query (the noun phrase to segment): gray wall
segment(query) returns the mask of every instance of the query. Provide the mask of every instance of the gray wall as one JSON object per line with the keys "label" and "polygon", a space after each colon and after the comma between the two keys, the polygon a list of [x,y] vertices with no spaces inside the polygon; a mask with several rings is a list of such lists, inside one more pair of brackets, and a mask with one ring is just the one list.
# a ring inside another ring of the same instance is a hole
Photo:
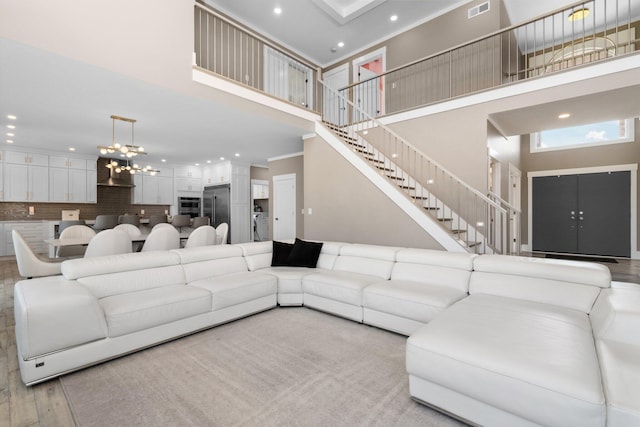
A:
{"label": "gray wall", "polygon": [[330,65],[324,71],[334,68],[346,62],[350,62],[363,55],[386,46],[386,64],[387,70],[395,68],[455,46],[462,44],[500,29],[501,0],[491,0],[490,11],[471,19],[467,19],[467,10],[472,7],[486,0],[475,0],[412,29],[389,39],[345,59]]}
{"label": "gray wall", "polygon": [[304,236],[308,239],[327,240],[421,248],[442,249],[430,236],[385,196],[382,192],[319,137],[304,140],[305,208],[312,208],[312,215],[306,215]]}

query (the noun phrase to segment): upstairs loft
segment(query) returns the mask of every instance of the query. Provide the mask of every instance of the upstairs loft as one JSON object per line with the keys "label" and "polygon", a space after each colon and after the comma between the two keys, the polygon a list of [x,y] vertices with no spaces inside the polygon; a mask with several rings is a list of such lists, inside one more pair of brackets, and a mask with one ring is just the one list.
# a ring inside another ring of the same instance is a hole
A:
{"label": "upstairs loft", "polygon": [[[495,89],[547,77],[562,72],[583,68],[587,65],[632,55],[637,51],[640,10],[639,3],[616,0],[600,0],[580,3],[532,20],[505,28],[463,44],[347,85],[335,87],[322,81],[327,71],[281,48],[276,44],[201,4],[195,5],[194,79],[205,83],[207,74],[222,77],[304,109],[322,114],[324,120],[341,126],[363,120],[347,104],[357,107],[368,117],[387,117],[414,109]],[[579,11],[588,10],[586,18],[570,19]]]}

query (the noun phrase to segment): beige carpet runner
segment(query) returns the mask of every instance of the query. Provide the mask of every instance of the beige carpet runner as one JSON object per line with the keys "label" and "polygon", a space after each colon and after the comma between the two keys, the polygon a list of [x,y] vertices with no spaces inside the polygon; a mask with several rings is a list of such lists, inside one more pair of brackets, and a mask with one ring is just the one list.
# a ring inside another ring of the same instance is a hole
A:
{"label": "beige carpet runner", "polygon": [[289,426],[457,426],[462,424],[411,400],[408,391],[408,379],[405,370],[405,337],[305,308],[279,308],[177,340],[65,376],[61,380],[76,421],[81,426],[190,426]]}

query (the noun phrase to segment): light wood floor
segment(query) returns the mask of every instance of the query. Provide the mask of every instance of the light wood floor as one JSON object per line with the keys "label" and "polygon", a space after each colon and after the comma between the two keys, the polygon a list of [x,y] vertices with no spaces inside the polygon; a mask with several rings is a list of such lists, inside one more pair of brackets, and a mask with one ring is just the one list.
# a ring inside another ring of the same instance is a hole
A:
{"label": "light wood floor", "polygon": [[[25,426],[71,426],[75,425],[73,418],[59,380],[55,379],[29,387],[24,386],[20,378],[16,349],[16,345],[14,329],[13,296],[13,288],[15,283],[20,280],[15,260],[5,258],[0,260],[0,419],[0,426],[12,427]],[[610,268],[614,280],[640,283],[640,261],[619,260],[618,264],[604,263]]]}
{"label": "light wood floor", "polygon": [[55,379],[27,388],[21,381],[16,350],[16,343],[14,330],[13,293],[13,284],[20,280],[15,260],[1,260],[0,265],[0,402],[0,426],[14,427],[31,426],[75,426],[74,421],[59,380]]}

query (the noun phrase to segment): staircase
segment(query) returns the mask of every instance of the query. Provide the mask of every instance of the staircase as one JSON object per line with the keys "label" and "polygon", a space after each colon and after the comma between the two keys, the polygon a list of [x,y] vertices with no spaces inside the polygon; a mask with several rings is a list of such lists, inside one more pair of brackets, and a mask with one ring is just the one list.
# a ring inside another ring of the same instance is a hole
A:
{"label": "staircase", "polygon": [[[416,148],[372,117],[361,111],[350,102],[335,91],[325,86],[325,100],[329,100],[329,105],[325,105],[325,112],[321,126],[330,132],[380,176],[382,177],[415,206],[419,207],[421,214],[436,224],[461,251],[485,254],[490,253],[511,254],[519,245],[508,244],[512,242],[508,211],[496,202],[469,186],[422,153]],[[349,123],[337,123],[329,118],[342,117],[327,110],[332,106],[347,106],[351,110],[349,115],[358,119]]]}

